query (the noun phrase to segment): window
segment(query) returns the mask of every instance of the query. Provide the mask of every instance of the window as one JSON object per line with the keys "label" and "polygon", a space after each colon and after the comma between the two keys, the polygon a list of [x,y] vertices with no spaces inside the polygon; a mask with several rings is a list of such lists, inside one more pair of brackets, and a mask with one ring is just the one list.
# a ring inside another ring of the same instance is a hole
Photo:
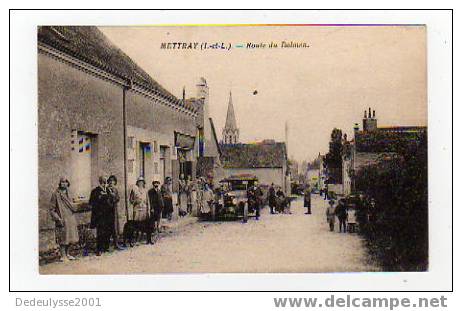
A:
{"label": "window", "polygon": [[93,134],[81,131],[73,130],[71,136],[71,172],[69,177],[72,186],[71,193],[75,202],[88,200],[91,190],[92,175],[95,170],[94,158],[96,157],[96,148],[97,136]]}
{"label": "window", "polygon": [[147,157],[151,157],[152,152],[151,148],[151,144],[149,143],[140,142],[139,145],[139,153],[138,151],[139,156],[138,160],[139,168],[139,176],[146,177],[146,159]]}

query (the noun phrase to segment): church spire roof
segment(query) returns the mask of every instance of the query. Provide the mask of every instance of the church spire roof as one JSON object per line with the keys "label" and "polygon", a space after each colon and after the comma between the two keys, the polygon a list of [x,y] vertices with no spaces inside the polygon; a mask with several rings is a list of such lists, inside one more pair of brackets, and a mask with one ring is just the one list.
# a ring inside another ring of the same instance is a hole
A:
{"label": "church spire roof", "polygon": [[235,116],[234,109],[232,101],[232,94],[230,91],[227,113],[226,121],[225,125],[225,129],[230,130],[235,130],[237,129],[237,125]]}

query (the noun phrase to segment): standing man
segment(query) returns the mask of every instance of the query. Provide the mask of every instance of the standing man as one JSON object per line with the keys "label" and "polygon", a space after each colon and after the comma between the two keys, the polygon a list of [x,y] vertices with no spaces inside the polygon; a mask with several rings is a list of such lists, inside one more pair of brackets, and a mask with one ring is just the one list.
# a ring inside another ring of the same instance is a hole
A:
{"label": "standing man", "polygon": [[113,205],[107,187],[107,178],[104,176],[99,176],[99,185],[92,190],[89,203],[92,207],[91,220],[91,228],[96,228],[96,234],[97,246],[96,255],[99,256],[104,252],[109,250],[110,238],[114,228],[114,221],[115,223]]}
{"label": "standing man", "polygon": [[262,207],[263,207],[263,192],[261,188],[256,181],[254,193],[256,202],[256,220],[258,220],[260,216],[260,212]]}
{"label": "standing man", "polygon": [[164,208],[162,212],[162,217],[166,218],[170,221],[172,219],[173,207],[172,193],[171,186],[171,179],[170,177],[166,177],[164,183],[161,187],[161,191],[164,204]]}
{"label": "standing man", "polygon": [[304,191],[304,207],[308,208],[307,209],[307,212],[304,214],[311,214],[311,189],[309,185],[310,184],[307,184]]}
{"label": "standing man", "polygon": [[120,246],[118,242],[120,223],[118,209],[118,204],[120,200],[120,196],[117,187],[117,179],[115,175],[111,175],[108,179],[108,187],[107,187],[109,198],[113,208],[114,218],[114,222],[113,229],[110,235],[113,239],[114,249],[123,250],[124,248]]}
{"label": "standing man", "polygon": [[268,195],[269,197],[269,202],[270,212],[271,214],[275,214],[274,209],[276,205],[276,192],[274,187],[274,183],[272,183],[269,189]]}
{"label": "standing man", "polygon": [[154,244],[152,241],[152,231],[154,230],[157,235],[159,232],[160,225],[163,206],[164,205],[160,188],[160,182],[156,180],[152,182],[153,187],[148,191],[149,204],[150,208],[150,214],[149,221],[147,229],[147,240],[148,244]]}
{"label": "standing man", "polygon": [[69,245],[73,243],[77,243],[79,239],[77,224],[74,214],[77,210],[72,203],[69,197],[68,190],[70,184],[68,180],[62,177],[59,181],[58,187],[52,195],[51,199],[50,214],[55,223],[55,233],[57,242],[60,248],[60,254],[61,256],[60,261],[74,260],[75,258],[69,254]]}
{"label": "standing man", "polygon": [[342,228],[343,228],[343,232],[346,233],[346,223],[348,215],[347,212],[346,203],[344,199],[340,199],[338,202],[338,204],[335,210],[335,214],[336,214],[339,221],[339,232],[342,232]]}

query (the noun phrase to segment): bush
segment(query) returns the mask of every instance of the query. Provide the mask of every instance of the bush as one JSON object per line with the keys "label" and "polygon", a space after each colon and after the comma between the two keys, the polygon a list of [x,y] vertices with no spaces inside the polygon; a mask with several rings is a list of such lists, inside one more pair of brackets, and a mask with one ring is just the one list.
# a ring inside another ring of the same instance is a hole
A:
{"label": "bush", "polygon": [[366,198],[374,198],[376,207],[371,207],[370,201],[366,200],[358,212],[358,220],[361,230],[361,234],[365,237],[369,251],[381,264],[386,271],[426,271],[428,267],[428,202],[427,147],[426,134],[424,133],[411,144],[403,144],[399,146],[396,157],[372,166],[365,167],[355,175],[355,188],[365,194]]}

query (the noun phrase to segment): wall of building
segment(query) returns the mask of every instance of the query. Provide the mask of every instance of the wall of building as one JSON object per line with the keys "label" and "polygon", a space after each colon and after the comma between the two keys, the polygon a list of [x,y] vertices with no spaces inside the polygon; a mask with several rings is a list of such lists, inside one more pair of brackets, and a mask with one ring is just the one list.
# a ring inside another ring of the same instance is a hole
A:
{"label": "wall of building", "polygon": [[[119,185],[123,185],[123,119],[122,102],[123,92],[122,87],[112,82],[107,81],[78,69],[48,55],[39,52],[38,57],[38,167],[40,250],[45,250],[55,246],[54,235],[54,223],[51,219],[48,212],[52,192],[56,189],[60,176],[69,178],[72,174],[72,140],[71,133],[75,130],[90,133],[96,137],[96,144],[92,144],[95,159],[92,162],[91,187],[97,186],[99,174],[114,174],[118,177]],[[73,180],[69,180],[71,184],[70,193],[72,198],[72,186]]]}
{"label": "wall of building", "polygon": [[352,162],[351,164],[351,159],[347,158],[343,158],[342,163],[342,172],[343,190],[343,194],[345,195],[349,195],[351,192],[351,180],[350,173]]}
{"label": "wall of building", "polygon": [[256,176],[259,180],[259,184],[265,184],[269,185],[273,183],[282,187],[286,186],[285,185],[285,175],[282,168],[225,168],[224,171],[225,177],[228,177],[232,175],[241,174],[252,174]]}

